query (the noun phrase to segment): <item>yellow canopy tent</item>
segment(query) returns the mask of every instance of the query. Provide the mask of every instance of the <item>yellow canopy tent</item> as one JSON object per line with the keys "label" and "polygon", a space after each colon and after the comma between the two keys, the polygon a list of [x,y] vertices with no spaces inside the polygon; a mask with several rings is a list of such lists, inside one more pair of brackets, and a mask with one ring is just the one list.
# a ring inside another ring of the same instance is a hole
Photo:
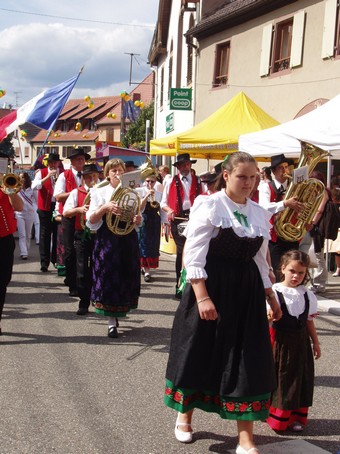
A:
{"label": "yellow canopy tent", "polygon": [[272,127],[280,124],[266,113],[241,91],[228,102],[207,118],[190,129],[181,133],[150,141],[150,155],[161,155],[174,156],[177,154],[190,153],[191,158],[221,159],[227,154],[238,150],[238,139],[240,135]]}

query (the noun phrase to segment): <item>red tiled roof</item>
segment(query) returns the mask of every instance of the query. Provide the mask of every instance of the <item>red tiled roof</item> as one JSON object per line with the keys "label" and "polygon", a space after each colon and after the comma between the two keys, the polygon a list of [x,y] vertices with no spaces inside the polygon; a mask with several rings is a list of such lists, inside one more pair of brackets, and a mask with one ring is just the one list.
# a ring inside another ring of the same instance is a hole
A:
{"label": "red tiled roof", "polygon": [[186,33],[187,36],[193,35],[198,39],[218,33],[218,32],[245,22],[282,7],[288,4],[296,2],[298,0],[234,0],[229,2],[224,6],[218,8],[214,11],[208,12],[204,18],[195,26]]}

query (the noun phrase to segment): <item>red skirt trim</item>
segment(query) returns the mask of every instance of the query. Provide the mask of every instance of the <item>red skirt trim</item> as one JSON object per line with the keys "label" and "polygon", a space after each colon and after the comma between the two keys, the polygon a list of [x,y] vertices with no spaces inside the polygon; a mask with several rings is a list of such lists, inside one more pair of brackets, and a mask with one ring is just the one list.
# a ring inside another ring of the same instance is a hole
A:
{"label": "red skirt trim", "polygon": [[308,407],[301,408],[293,410],[283,410],[272,407],[270,407],[269,416],[266,421],[271,428],[278,431],[285,431],[289,426],[295,422],[298,422],[305,426],[307,423],[308,411]]}
{"label": "red skirt trim", "polygon": [[159,266],[159,259],[158,257],[154,258],[142,257],[140,259],[140,266],[143,267],[154,269],[158,268]]}

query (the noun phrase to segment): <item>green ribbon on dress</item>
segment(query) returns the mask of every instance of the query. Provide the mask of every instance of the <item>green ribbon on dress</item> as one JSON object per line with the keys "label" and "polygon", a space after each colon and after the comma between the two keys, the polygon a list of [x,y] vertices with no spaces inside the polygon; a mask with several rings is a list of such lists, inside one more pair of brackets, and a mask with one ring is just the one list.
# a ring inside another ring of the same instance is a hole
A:
{"label": "green ribbon on dress", "polygon": [[247,216],[241,213],[237,210],[233,212],[233,213],[240,224],[245,226],[245,227],[249,228],[248,219],[247,221]]}
{"label": "green ribbon on dress", "polygon": [[85,241],[86,240],[91,239],[91,232],[90,227],[89,229],[86,225],[85,227],[82,235],[81,241]]}

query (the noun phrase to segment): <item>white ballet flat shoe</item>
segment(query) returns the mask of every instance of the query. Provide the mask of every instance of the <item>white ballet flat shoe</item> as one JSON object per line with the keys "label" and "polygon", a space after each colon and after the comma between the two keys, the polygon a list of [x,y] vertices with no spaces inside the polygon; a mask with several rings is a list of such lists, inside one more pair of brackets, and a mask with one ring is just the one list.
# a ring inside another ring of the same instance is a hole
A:
{"label": "white ballet flat shoe", "polygon": [[247,450],[243,448],[239,445],[237,445],[236,452],[236,454],[259,454],[259,452],[257,448],[253,447],[248,450]]}
{"label": "white ballet flat shoe", "polygon": [[179,412],[176,420],[175,431],[175,436],[177,440],[183,443],[190,443],[192,440],[193,433],[192,431],[188,432],[181,431],[178,427],[183,426],[191,426],[191,424],[183,423],[179,422],[179,418],[180,414]]}

